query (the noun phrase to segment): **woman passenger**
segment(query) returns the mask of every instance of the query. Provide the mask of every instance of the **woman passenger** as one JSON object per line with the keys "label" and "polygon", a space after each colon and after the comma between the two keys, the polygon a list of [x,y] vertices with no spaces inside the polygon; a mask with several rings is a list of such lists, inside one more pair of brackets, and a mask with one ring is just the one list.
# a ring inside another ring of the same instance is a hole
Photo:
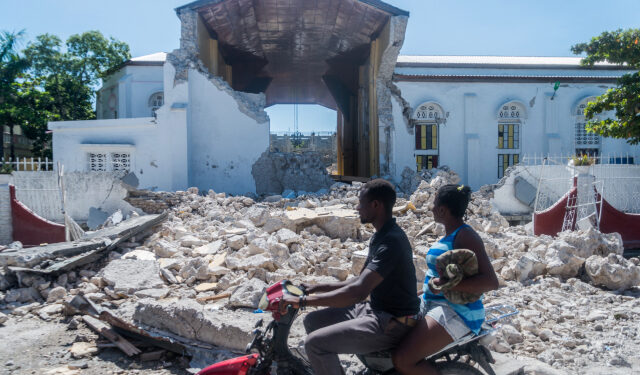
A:
{"label": "woman passenger", "polygon": [[436,257],[452,249],[471,249],[478,259],[478,274],[464,279],[451,290],[478,294],[497,289],[498,285],[497,277],[487,255],[481,238],[463,219],[471,197],[471,190],[468,186],[446,185],[438,190],[434,203],[433,212],[434,220],[445,226],[446,235],[429,249],[426,257],[428,268],[423,288],[421,312],[425,316],[418,324],[403,340],[392,357],[397,371],[404,375],[414,375],[439,374],[438,370],[428,363],[424,358],[439,351],[447,345],[471,332],[478,334],[485,317],[482,298],[469,304],[454,304],[445,299],[443,295],[427,286],[432,277],[436,285],[441,284],[436,267]]}

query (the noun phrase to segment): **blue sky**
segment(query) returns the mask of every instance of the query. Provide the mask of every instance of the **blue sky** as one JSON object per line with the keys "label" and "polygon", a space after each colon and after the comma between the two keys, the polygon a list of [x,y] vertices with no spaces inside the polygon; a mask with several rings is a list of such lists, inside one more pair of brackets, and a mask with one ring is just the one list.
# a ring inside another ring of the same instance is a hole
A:
{"label": "blue sky", "polygon": [[[401,53],[416,55],[500,55],[526,56],[571,56],[570,46],[589,39],[605,30],[640,27],[640,0],[387,0],[390,4],[411,12],[405,43]],[[0,0],[0,30],[16,31],[26,29],[27,41],[42,33],[52,33],[64,39],[71,35],[94,29],[128,43],[134,57],[161,51],[169,52],[179,46],[180,25],[173,9],[189,2],[184,0]],[[302,131],[327,130],[335,127],[335,112],[312,106],[300,106],[300,127]],[[272,130],[286,130],[293,127],[293,109],[289,106],[268,109],[272,122]]]}

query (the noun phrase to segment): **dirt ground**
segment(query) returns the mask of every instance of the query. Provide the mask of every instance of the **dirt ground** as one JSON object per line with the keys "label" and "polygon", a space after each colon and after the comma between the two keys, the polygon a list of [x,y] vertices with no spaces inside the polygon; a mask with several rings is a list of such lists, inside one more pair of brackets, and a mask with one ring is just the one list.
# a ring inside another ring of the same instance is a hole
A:
{"label": "dirt ground", "polygon": [[55,375],[94,374],[98,375],[117,374],[150,374],[165,375],[174,374],[178,375],[187,374],[188,360],[177,357],[165,356],[162,360],[142,362],[138,359],[130,359],[116,348],[103,348],[95,355],[77,359],[72,357],[70,349],[74,342],[95,342],[98,336],[81,324],[76,330],[68,330],[68,324],[62,319],[47,322],[35,317],[26,317],[18,319],[11,319],[0,327],[0,373],[17,375],[24,374],[46,374]]}

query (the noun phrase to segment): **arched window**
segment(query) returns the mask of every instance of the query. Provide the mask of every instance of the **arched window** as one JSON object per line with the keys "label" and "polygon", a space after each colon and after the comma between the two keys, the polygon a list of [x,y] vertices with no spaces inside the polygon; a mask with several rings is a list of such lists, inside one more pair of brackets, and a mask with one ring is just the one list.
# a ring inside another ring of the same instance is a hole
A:
{"label": "arched window", "polygon": [[439,160],[439,126],[444,120],[445,114],[441,106],[433,102],[428,102],[420,105],[413,115],[413,119],[415,126],[415,153],[417,170],[437,168]]}
{"label": "arched window", "polygon": [[519,159],[521,148],[521,127],[523,122],[526,117],[526,109],[520,102],[510,102],[502,105],[497,113],[498,129],[498,147],[499,151],[498,156],[498,179],[502,178],[507,168],[519,163]]}
{"label": "arched window", "polygon": [[164,102],[164,96],[163,92],[157,92],[152,95],[151,96],[149,100],[149,106],[151,110],[151,116],[154,117],[156,116],[156,112],[159,108],[163,106]]}
{"label": "arched window", "polygon": [[601,136],[595,133],[587,132],[586,127],[587,120],[584,113],[588,103],[595,100],[595,97],[587,97],[580,101],[575,107],[573,112],[576,118],[575,125],[575,137],[574,135],[575,151],[576,155],[588,155],[592,157],[598,157],[600,153],[601,141]]}

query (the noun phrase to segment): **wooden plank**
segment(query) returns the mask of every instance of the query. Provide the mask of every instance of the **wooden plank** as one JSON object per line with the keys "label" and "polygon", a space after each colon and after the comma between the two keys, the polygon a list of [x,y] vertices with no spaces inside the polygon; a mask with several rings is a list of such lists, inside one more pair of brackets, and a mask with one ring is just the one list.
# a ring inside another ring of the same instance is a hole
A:
{"label": "wooden plank", "polygon": [[207,302],[216,301],[222,299],[227,298],[231,296],[231,292],[225,292],[220,294],[211,296],[201,297],[196,299],[197,301],[202,303]]}
{"label": "wooden plank", "polygon": [[114,331],[112,327],[108,324],[104,322],[92,317],[88,315],[84,315],[82,319],[90,328],[101,335],[106,338],[113,343],[128,356],[130,357],[141,353],[140,349],[136,347],[123,337]]}

